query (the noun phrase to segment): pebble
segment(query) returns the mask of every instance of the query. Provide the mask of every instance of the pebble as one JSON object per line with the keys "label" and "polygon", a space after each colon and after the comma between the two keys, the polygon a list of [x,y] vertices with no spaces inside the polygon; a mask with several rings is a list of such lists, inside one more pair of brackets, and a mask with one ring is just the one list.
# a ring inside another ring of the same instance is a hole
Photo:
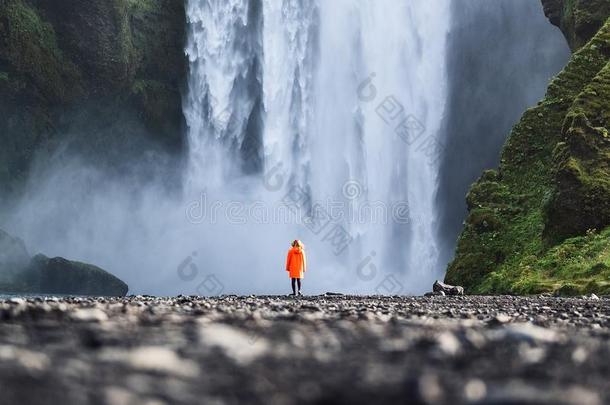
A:
{"label": "pebble", "polygon": [[103,310],[96,308],[86,308],[84,309],[78,309],[70,314],[70,318],[75,321],[82,322],[105,322],[108,318],[107,314]]}
{"label": "pebble", "polygon": [[407,397],[424,404],[461,403],[579,403],[594,405],[610,402],[610,373],[605,360],[610,357],[610,301],[607,297],[583,298],[492,296],[448,296],[440,298],[326,295],[290,298],[284,296],[160,297],[22,299],[0,300],[0,381],[21,381],[2,385],[2,398],[18,398],[21,403],[35,403],[41,397],[49,403],[199,403],[334,403],[345,404],[406,402]]}

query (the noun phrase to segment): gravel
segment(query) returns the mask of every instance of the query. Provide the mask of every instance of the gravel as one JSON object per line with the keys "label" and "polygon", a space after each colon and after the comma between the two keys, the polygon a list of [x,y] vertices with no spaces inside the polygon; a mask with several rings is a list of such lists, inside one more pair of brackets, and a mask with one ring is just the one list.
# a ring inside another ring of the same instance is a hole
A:
{"label": "gravel", "polygon": [[0,301],[0,403],[135,404],[229,404],[246,402],[256,404],[331,403],[510,404],[610,404],[610,300],[606,297],[559,298],[549,297],[472,296],[390,297],[328,295],[297,298],[276,296],[168,297],[135,296],[123,298],[13,298]]}

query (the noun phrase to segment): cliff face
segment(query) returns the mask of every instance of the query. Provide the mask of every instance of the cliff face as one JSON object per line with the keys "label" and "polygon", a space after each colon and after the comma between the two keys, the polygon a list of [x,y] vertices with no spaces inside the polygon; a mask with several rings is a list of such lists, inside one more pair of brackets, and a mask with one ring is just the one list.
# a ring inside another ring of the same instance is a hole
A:
{"label": "cliff face", "polygon": [[438,239],[440,243],[440,263],[445,266],[454,255],[455,243],[462,228],[467,209],[464,197],[470,186],[480,175],[484,169],[497,166],[501,150],[507,135],[526,109],[544,96],[549,79],[563,68],[569,60],[571,53],[561,32],[549,23],[542,12],[542,7],[539,2],[528,0],[456,1],[451,2],[451,24],[447,47],[447,99],[441,134],[445,134],[443,152],[439,160],[438,192],[436,197],[438,229]]}
{"label": "cliff face", "polygon": [[36,155],[45,154],[61,143],[100,162],[115,164],[128,156],[141,156],[148,150],[177,152],[181,150],[183,122],[180,91],[185,75],[186,66],[184,54],[185,21],[184,6],[182,0],[66,0],[59,2],[39,0],[0,0],[0,127],[0,195],[15,188],[25,178]]}
{"label": "cliff face", "polygon": [[589,292],[610,294],[610,139],[608,132],[610,125],[610,20],[604,21],[610,14],[610,1],[544,1],[545,11],[553,23],[561,27],[575,53],[566,67],[550,84],[545,98],[535,107],[527,111],[513,130],[503,150],[499,169],[487,171],[472,187],[467,197],[469,214],[457,248],[455,260],[449,265],[446,282],[463,284],[469,292],[520,293],[534,293],[549,291],[570,294]]}
{"label": "cliff face", "polygon": [[572,50],[575,51],[585,45],[597,32],[604,24],[610,12],[610,3],[606,0],[542,0],[544,11],[550,22],[560,28],[564,34]]}

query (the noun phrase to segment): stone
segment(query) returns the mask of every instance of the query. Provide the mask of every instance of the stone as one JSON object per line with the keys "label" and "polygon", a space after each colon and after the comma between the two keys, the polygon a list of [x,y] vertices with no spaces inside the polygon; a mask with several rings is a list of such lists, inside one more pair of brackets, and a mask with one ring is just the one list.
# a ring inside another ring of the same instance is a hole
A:
{"label": "stone", "polygon": [[559,334],[552,329],[540,327],[528,322],[529,323],[519,323],[507,325],[504,329],[504,332],[506,336],[526,341],[533,342],[553,343],[559,340]]}
{"label": "stone", "polygon": [[438,347],[441,351],[443,353],[447,355],[452,356],[458,353],[461,347],[461,344],[457,337],[451,332],[444,332],[437,337],[437,343]]}
{"label": "stone", "polygon": [[61,257],[49,258],[40,254],[33,257],[28,268],[20,277],[23,283],[33,292],[49,294],[88,295],[99,296],[125,296],[128,290],[128,285],[115,276],[96,266],[89,264],[67,260]]}
{"label": "stone", "polygon": [[221,348],[227,356],[239,363],[243,364],[247,364],[266,353],[268,349],[268,345],[264,338],[255,333],[248,334],[235,327],[218,323],[211,323],[213,324],[203,323],[199,329],[200,341],[203,345]]}
{"label": "stone", "polygon": [[98,308],[86,308],[84,309],[78,309],[70,314],[70,318],[75,321],[82,322],[102,322],[107,321],[108,317],[104,311]]}
{"label": "stone", "polygon": [[442,291],[443,292],[447,295],[455,296],[460,295],[464,295],[464,288],[460,286],[454,286],[447,284],[444,283],[438,280],[436,280],[433,285],[433,290],[434,292],[438,292]]}
{"label": "stone", "polygon": [[[417,402],[426,404],[467,403],[603,404],[610,400],[607,387],[610,376],[606,361],[610,306],[605,298],[597,302],[579,298],[539,298],[535,296],[467,296],[457,299],[431,299],[420,297],[351,296],[340,297],[314,296],[296,302],[285,297],[271,296],[220,298],[142,296],[114,297],[57,297],[52,300],[17,297],[18,303],[0,299],[0,377],[3,403],[39,403],[42,393],[46,403],[148,403],[153,399],[171,403],[365,403]],[[488,318],[513,313],[516,324],[490,325]],[[544,328],[521,321],[538,315],[543,309],[549,326]],[[357,313],[366,309],[367,317],[344,318],[340,315],[353,309]],[[5,316],[11,309],[20,310],[19,317]],[[194,313],[193,308],[209,306],[205,313]],[[319,310],[302,309],[300,305],[315,305]],[[108,317],[100,323],[96,320],[101,311]],[[561,315],[571,324],[567,329]],[[51,311],[39,310],[48,305]]]}

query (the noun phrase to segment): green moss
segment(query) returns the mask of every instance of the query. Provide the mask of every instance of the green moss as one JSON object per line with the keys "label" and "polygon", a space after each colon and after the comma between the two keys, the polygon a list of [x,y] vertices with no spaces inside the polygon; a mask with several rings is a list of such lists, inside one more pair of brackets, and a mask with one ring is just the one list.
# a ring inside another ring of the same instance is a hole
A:
{"label": "green moss", "polygon": [[54,101],[66,101],[79,92],[80,77],[75,65],[66,59],[58,47],[53,27],[40,16],[37,11],[22,1],[14,0],[0,5],[0,15],[5,20],[4,24],[0,24],[0,36],[7,38],[0,46],[0,58],[5,59],[13,70],[33,81],[34,85],[41,91],[43,95]]}
{"label": "green moss", "polygon": [[588,229],[604,227],[610,223],[610,141],[607,127],[610,127],[610,63],[608,63],[585,88],[575,100],[566,117],[563,128],[564,140],[556,149],[554,165],[556,189],[553,198],[548,207],[547,236],[556,241],[566,237],[582,234]]}
{"label": "green moss", "polygon": [[601,233],[589,232],[586,236],[569,239],[547,251],[540,256],[536,255],[522,256],[520,261],[513,266],[507,266],[500,270],[494,272],[477,287],[475,291],[484,293],[498,291],[514,294],[535,294],[543,292],[552,292],[562,295],[573,295],[589,293],[606,294],[610,289],[610,227]]}
{"label": "green moss", "polygon": [[[488,171],[472,186],[467,198],[469,213],[463,232],[458,241],[455,259],[450,263],[446,277],[447,282],[464,286],[468,293],[499,293],[528,294],[557,291],[564,286],[562,293],[605,292],[609,282],[606,265],[610,265],[609,258],[605,255],[610,244],[610,231],[566,240],[566,237],[582,234],[589,228],[606,229],[610,224],[610,206],[610,158],[607,141],[610,101],[607,74],[610,45],[610,20],[587,45],[574,54],[569,64],[550,84],[545,99],[537,106],[525,112],[521,120],[514,128],[503,150],[498,171]],[[579,222],[578,232],[568,233],[560,228],[571,222]]]}
{"label": "green moss", "polygon": [[549,12],[559,19],[553,19],[554,23],[560,27],[572,49],[577,50],[586,44],[592,36],[594,36],[604,23],[610,13],[610,3],[606,0],[573,0],[553,1],[543,0],[543,4],[549,8]]}

